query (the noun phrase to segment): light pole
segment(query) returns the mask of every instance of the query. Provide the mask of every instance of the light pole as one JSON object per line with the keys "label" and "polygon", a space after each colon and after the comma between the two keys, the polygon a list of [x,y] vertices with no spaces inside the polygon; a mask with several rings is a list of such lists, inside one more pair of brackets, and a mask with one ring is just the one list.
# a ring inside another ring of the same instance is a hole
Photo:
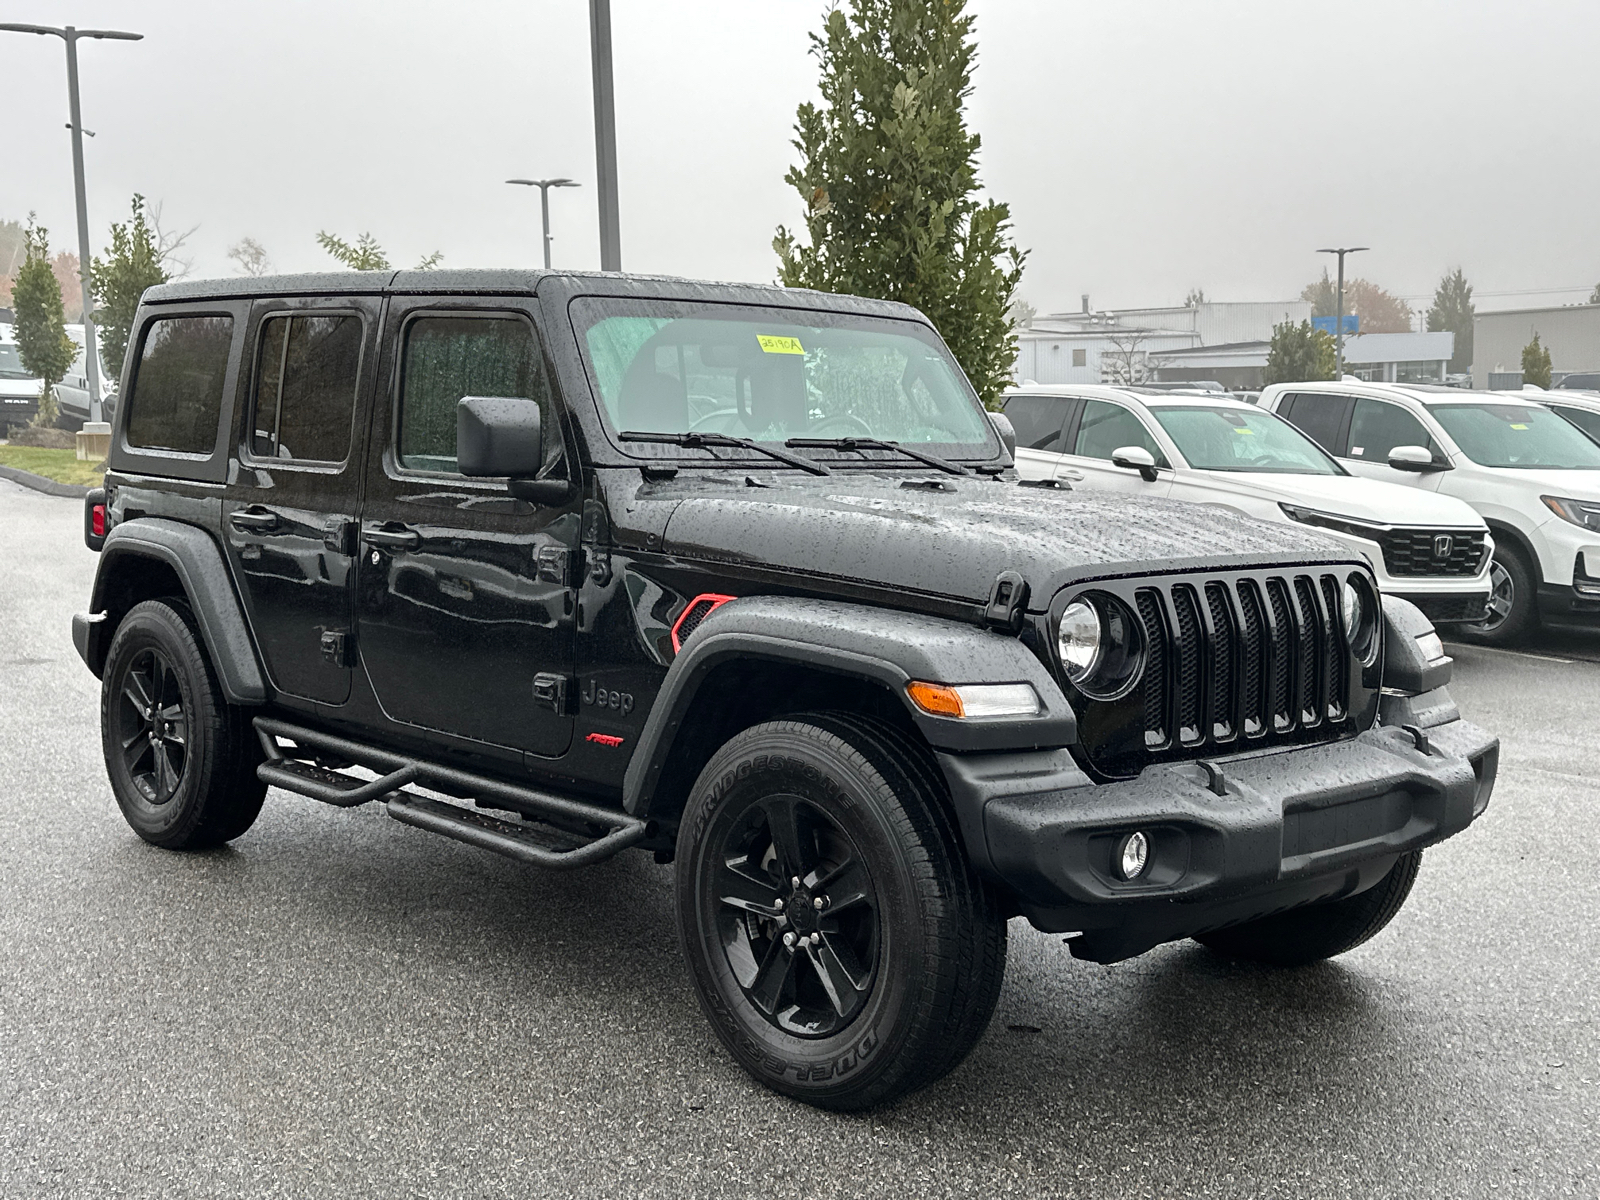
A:
{"label": "light pole", "polygon": [[598,196],[601,267],[602,271],[621,271],[618,186],[609,0],[590,0],[591,46],[597,158],[596,184]]}
{"label": "light pole", "polygon": [[93,301],[89,279],[90,253],[76,44],[79,38],[142,41],[143,34],[110,30],[80,30],[70,26],[60,28],[27,24],[0,23],[0,30],[62,37],[66,50],[80,270],[81,294],[85,340],[85,366],[89,392],[89,419],[91,423],[101,423],[102,413],[96,332],[93,320]]}
{"label": "light pole", "polygon": [[1343,342],[1344,338],[1343,325],[1344,301],[1344,261],[1347,254],[1365,251],[1369,247],[1352,247],[1348,248],[1323,248],[1316,252],[1337,255],[1337,303],[1335,336],[1336,340],[1336,380],[1342,380],[1343,372]]}
{"label": "light pole", "polygon": [[543,265],[546,270],[551,269],[551,239],[548,200],[548,190],[553,187],[577,187],[582,185],[569,178],[561,177],[552,179],[537,180],[531,179],[512,179],[505,181],[509,184],[535,186],[540,189],[543,238]]}

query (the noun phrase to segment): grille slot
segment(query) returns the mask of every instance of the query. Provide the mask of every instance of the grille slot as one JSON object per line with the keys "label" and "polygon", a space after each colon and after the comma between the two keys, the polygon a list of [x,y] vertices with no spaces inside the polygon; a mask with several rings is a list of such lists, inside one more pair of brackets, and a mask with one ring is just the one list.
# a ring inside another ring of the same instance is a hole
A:
{"label": "grille slot", "polygon": [[1339,621],[1341,575],[1322,574],[1252,575],[1140,586],[1128,595],[1142,624],[1148,648],[1144,676],[1127,719],[1142,722],[1142,748],[1147,758],[1190,757],[1210,746],[1234,748],[1341,737],[1351,715],[1353,666]]}

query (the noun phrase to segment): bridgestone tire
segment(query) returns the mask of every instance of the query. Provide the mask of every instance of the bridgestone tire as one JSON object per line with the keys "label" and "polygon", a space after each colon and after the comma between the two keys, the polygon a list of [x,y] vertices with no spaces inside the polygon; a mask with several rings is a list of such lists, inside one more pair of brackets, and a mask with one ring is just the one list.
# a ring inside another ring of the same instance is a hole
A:
{"label": "bridgestone tire", "polygon": [[1401,856],[1385,877],[1376,886],[1349,898],[1309,906],[1198,936],[1195,940],[1222,956],[1283,967],[1296,967],[1337,956],[1369,940],[1389,924],[1410,894],[1420,866],[1423,851],[1417,850]]}
{"label": "bridgestone tire", "polygon": [[1494,565],[1491,569],[1491,584],[1495,589],[1490,601],[1500,598],[1499,594],[1508,584],[1511,607],[1497,625],[1471,624],[1457,627],[1472,640],[1486,645],[1499,646],[1518,643],[1534,632],[1540,625],[1537,596],[1537,587],[1533,572],[1520,550],[1510,545],[1497,546],[1494,555]]}
{"label": "bridgestone tire", "polygon": [[[885,1104],[941,1078],[962,1061],[986,1028],[997,1001],[1005,966],[1006,922],[962,851],[942,777],[927,750],[884,723],[852,715],[816,714],[763,724],[740,733],[714,755],[693,787],[679,831],[676,886],[680,936],[702,1007],[719,1038],[750,1075],[778,1092],[830,1110],[861,1110]],[[860,946],[863,905],[841,911],[827,933],[832,904],[847,903],[845,859],[856,861],[870,880],[875,952],[869,974],[862,957],[852,960],[861,984],[849,1014],[831,997],[850,993],[836,982],[809,1033],[781,1025],[805,1021],[805,986],[817,995],[826,956],[853,917]],[[726,868],[754,871],[764,836],[778,827],[764,815],[788,807],[800,813],[801,842],[832,849],[806,879],[822,881],[815,895],[784,880],[776,832],[770,838],[766,881],[749,891],[753,901],[775,907],[787,892],[800,911],[769,920],[728,905]],[[762,988],[761,964],[786,962],[782,933],[809,929],[824,942],[792,960],[791,1007],[764,1011],[753,997]],[[769,948],[759,964],[739,951],[760,944]],[[771,940],[745,939],[751,926],[774,931]],[[844,891],[825,896],[830,870]],[[748,992],[736,962],[755,978]],[[820,925],[812,923],[811,904],[818,908]]]}
{"label": "bridgestone tire", "polygon": [[[143,602],[129,611],[116,630],[103,673],[101,716],[104,755],[113,792],[128,824],[143,840],[166,849],[183,850],[212,847],[239,837],[250,828],[262,807],[266,787],[254,774],[261,754],[246,710],[226,703],[186,605],[178,599]],[[148,736],[128,736],[141,721],[137,699],[158,691],[161,711],[176,715],[160,720],[166,746],[156,748]],[[163,749],[167,766],[157,769],[152,754]],[[162,678],[152,686],[153,673]]]}

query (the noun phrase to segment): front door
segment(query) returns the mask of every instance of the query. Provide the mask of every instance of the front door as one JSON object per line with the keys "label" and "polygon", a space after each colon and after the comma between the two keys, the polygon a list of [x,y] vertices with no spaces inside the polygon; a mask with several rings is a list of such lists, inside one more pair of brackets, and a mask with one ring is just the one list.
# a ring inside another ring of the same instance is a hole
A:
{"label": "front door", "polygon": [[1356,397],[1341,462],[1353,474],[1380,481],[1438,491],[1441,474],[1400,471],[1389,465],[1389,454],[1398,446],[1420,446],[1430,451],[1436,461],[1448,463],[1440,448],[1414,414],[1397,403],[1365,397]]}
{"label": "front door", "polygon": [[223,527],[232,566],[273,687],[282,694],[329,705],[344,704],[351,689],[352,572],[362,455],[356,420],[370,391],[381,310],[380,298],[342,296],[330,299],[257,301],[252,310],[245,370],[247,401],[237,476],[229,483],[223,506]]}
{"label": "front door", "polygon": [[[1069,423],[1066,434],[1068,445],[1057,466],[1056,476],[1086,490],[1119,492],[1146,497],[1166,497],[1171,489],[1172,473],[1162,447],[1137,414],[1122,405],[1094,399],[1085,401],[1077,420]],[[1142,447],[1151,453],[1161,470],[1156,481],[1146,481],[1139,471],[1115,466],[1111,460],[1114,451],[1127,446]]]}
{"label": "front door", "polygon": [[503,481],[468,479],[456,470],[456,404],[464,395],[535,398],[543,410],[546,475],[564,475],[572,462],[564,447],[559,409],[531,306],[392,299],[391,303],[385,334],[384,404],[375,404],[361,529],[357,621],[361,663],[387,716],[398,722],[540,756],[560,756],[570,743],[576,592],[574,553],[579,544],[580,501],[542,508],[510,496]]}

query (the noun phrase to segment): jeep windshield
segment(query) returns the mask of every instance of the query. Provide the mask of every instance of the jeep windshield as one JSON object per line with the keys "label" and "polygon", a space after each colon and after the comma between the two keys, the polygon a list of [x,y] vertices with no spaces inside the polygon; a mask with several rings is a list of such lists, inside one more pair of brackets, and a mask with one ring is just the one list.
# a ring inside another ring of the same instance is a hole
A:
{"label": "jeep windshield", "polygon": [[15,379],[30,379],[34,377],[23,367],[17,344],[11,343],[0,343],[0,378]]}
{"label": "jeep windshield", "polygon": [[1219,407],[1151,405],[1151,411],[1191,467],[1198,470],[1316,475],[1342,475],[1346,473],[1334,460],[1287,422],[1263,410]]}
{"label": "jeep windshield", "polygon": [[1533,406],[1454,403],[1429,405],[1431,412],[1466,456],[1479,466],[1512,469],[1600,469],[1600,445],[1555,413]]}
{"label": "jeep windshield", "polygon": [[[790,438],[855,438],[914,444],[945,458],[989,459],[1000,453],[999,443],[976,395],[944,346],[930,330],[915,322],[850,314],[667,301],[582,298],[571,307],[589,371],[612,432],[727,435],[781,447]],[[823,448],[806,452],[841,466],[863,457],[846,449]],[[892,450],[872,465],[897,460]]]}

